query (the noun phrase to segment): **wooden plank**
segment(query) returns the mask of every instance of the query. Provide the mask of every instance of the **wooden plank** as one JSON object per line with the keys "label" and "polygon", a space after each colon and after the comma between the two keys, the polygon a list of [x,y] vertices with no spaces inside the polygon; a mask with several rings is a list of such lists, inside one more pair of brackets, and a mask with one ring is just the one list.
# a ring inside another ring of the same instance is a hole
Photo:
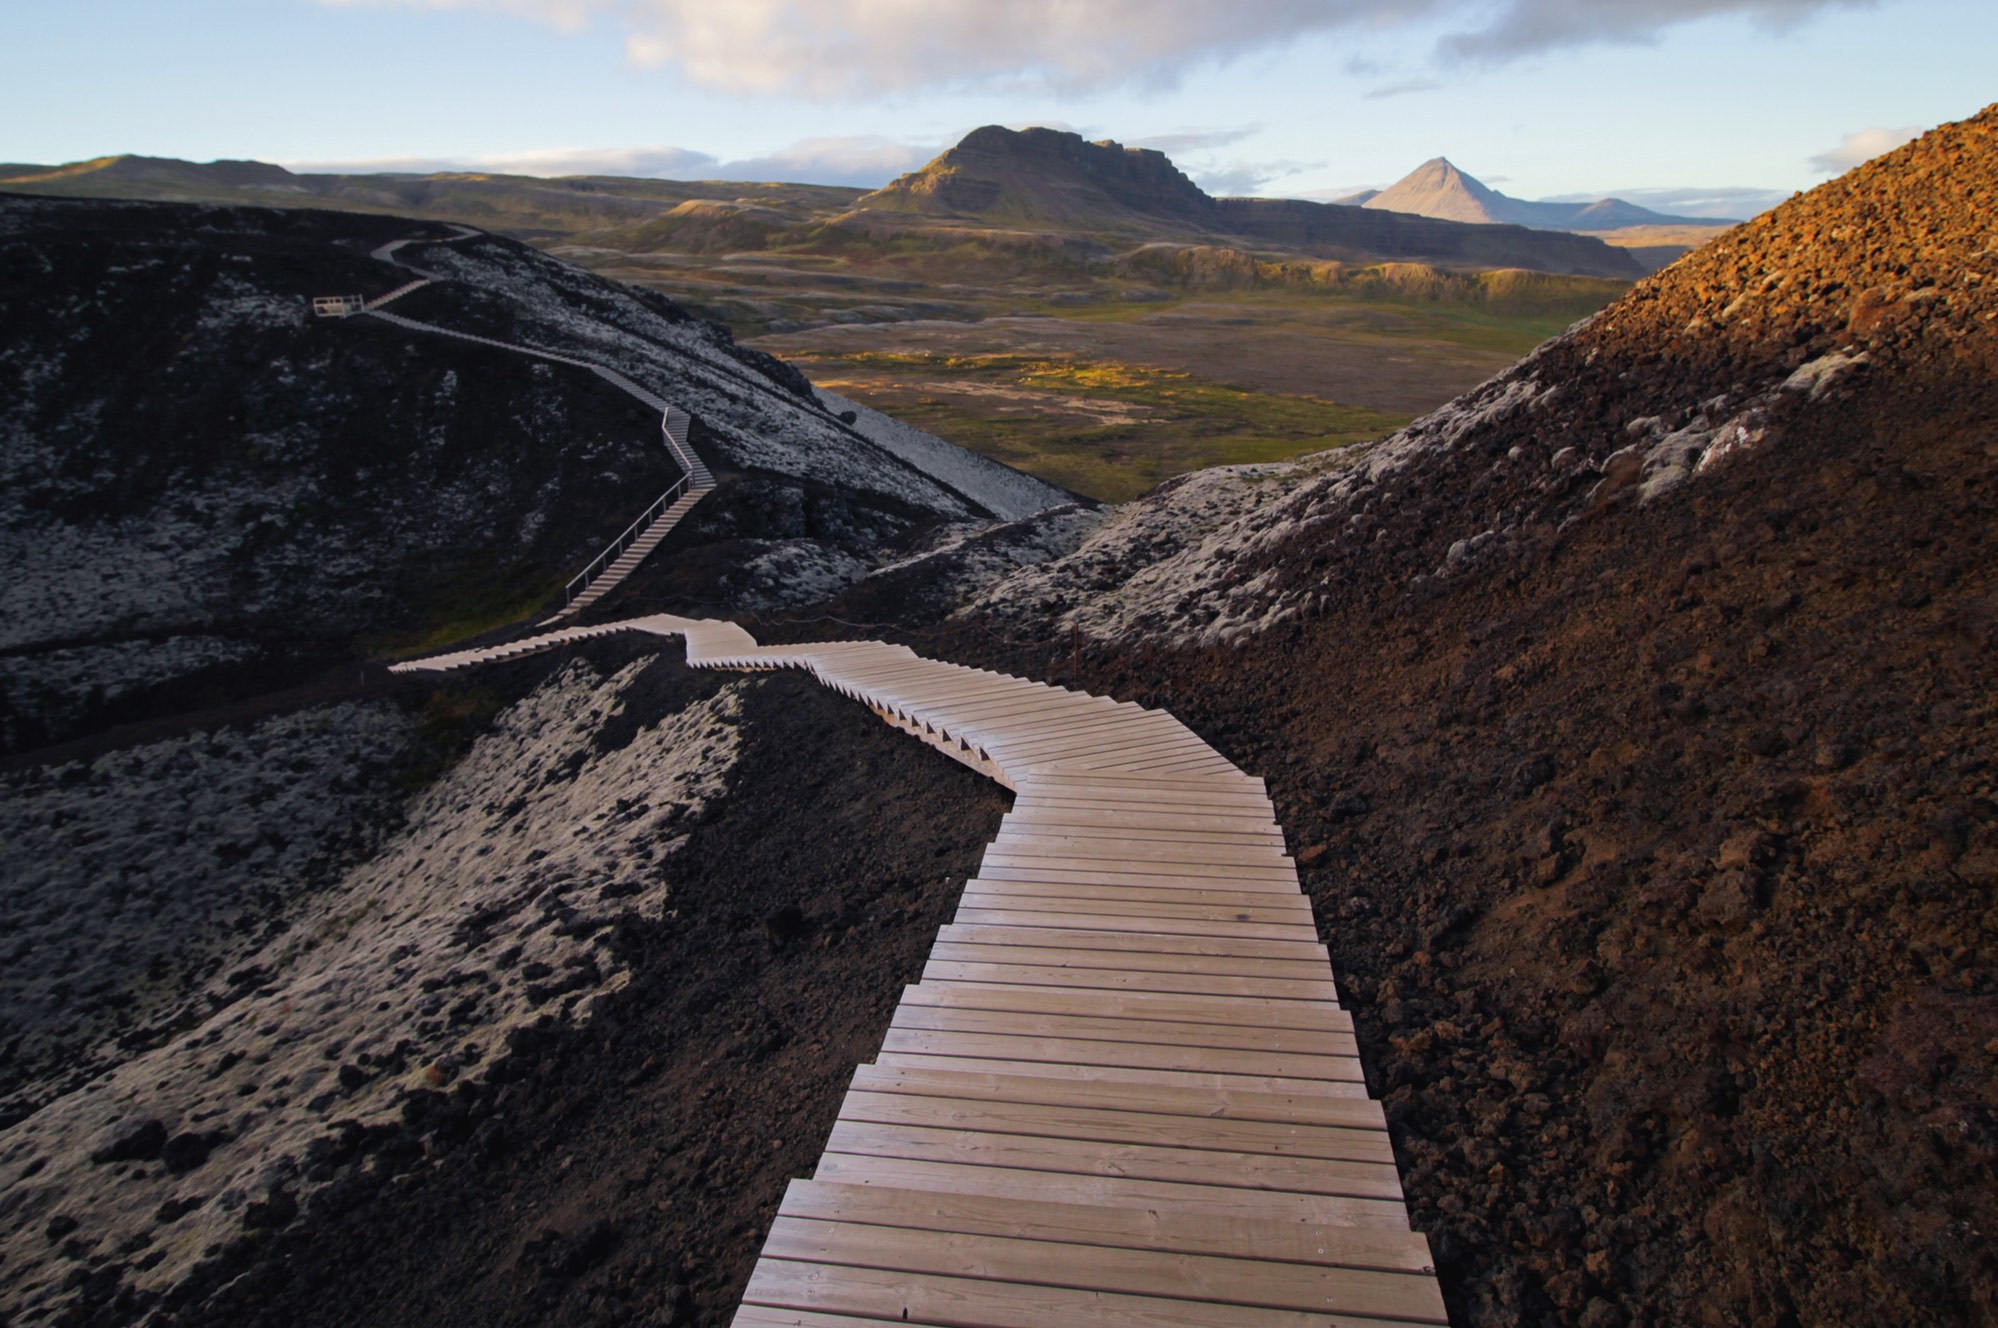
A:
{"label": "wooden plank", "polygon": [[1023,791],[1006,817],[1006,824],[1026,822],[1036,826],[1069,826],[1106,829],[1124,833],[1182,830],[1215,832],[1225,836],[1252,835],[1281,840],[1283,833],[1269,812],[1214,814],[1185,814],[1145,808],[1131,808],[1103,811],[1080,808],[1066,800],[1039,799]]}
{"label": "wooden plank", "polygon": [[877,1093],[855,1090],[844,1098],[837,1118],[859,1124],[896,1125],[1075,1141],[1391,1164],[1395,1161],[1385,1132],[1280,1122],[1221,1120],[1135,1110],[1086,1108],[1063,1104],[1023,1104],[900,1093]]}
{"label": "wooden plank", "polygon": [[779,1214],[766,1249],[769,1257],[832,1265],[1215,1304],[1221,1306],[1329,1314],[1355,1314],[1402,1322],[1447,1323],[1433,1279],[1400,1272],[1291,1264],[1276,1261],[1130,1249],[978,1233],[940,1232]]}
{"label": "wooden plank", "polygon": [[1135,885],[1029,881],[992,881],[981,877],[967,883],[967,890],[1006,900],[1081,901],[1115,902],[1141,906],[1150,904],[1256,910],[1273,917],[1291,917],[1308,923],[1312,917],[1310,902],[1297,893],[1262,889],[1210,889],[1200,880],[1190,878],[1183,883]]}
{"label": "wooden plank", "polygon": [[1047,1203],[988,1195],[967,1195],[793,1179],[779,1207],[783,1216],[927,1230],[1054,1240],[1120,1249],[1145,1249],[1409,1273],[1433,1272],[1433,1259],[1424,1235],[1369,1227],[1335,1227],[1294,1222],[1189,1220],[1173,1209]]}
{"label": "wooden plank", "polygon": [[1045,820],[1039,813],[1014,810],[1003,818],[992,846],[1003,847],[1034,840],[1072,839],[1080,853],[1089,853],[1091,845],[1152,844],[1163,852],[1183,851],[1187,856],[1183,860],[1195,860],[1204,852],[1238,853],[1264,863],[1290,861],[1284,837],[1270,829],[1248,826],[1232,830],[1146,826],[1079,825]]}
{"label": "wooden plank", "polygon": [[872,1185],[1072,1204],[1170,1209],[1193,1219],[1228,1221],[1278,1220],[1337,1227],[1365,1227],[1407,1232],[1406,1211],[1399,1200],[1267,1190],[1238,1185],[1209,1185],[1138,1178],[828,1152],[819,1164],[814,1180],[830,1183]]}
{"label": "wooden plank", "polygon": [[1133,773],[1144,773],[1167,774],[1204,772],[1205,767],[1218,761],[1232,769],[1232,764],[1222,755],[1209,749],[1211,761],[1203,761],[1198,759],[1176,760],[1162,759],[1143,763],[1132,767]]}
{"label": "wooden plank", "polygon": [[1040,690],[1033,685],[972,676],[956,676],[924,679],[907,679],[877,690],[885,697],[892,697],[895,703],[903,708],[945,704],[955,700],[1017,698],[1031,695]]}
{"label": "wooden plank", "polygon": [[[1053,895],[1027,893],[1027,886],[1009,892],[1002,884],[968,888],[960,900],[960,909],[967,908],[1072,915],[1085,910],[1093,915],[1157,920],[1270,924],[1308,928],[1312,925],[1308,907],[1302,910],[1287,907],[1288,900],[1273,908],[1235,904],[1171,903],[1155,897],[1104,898],[1101,891],[1084,898],[1068,891]],[[1193,895],[1200,892],[1189,890],[1182,893]],[[1161,895],[1172,891],[1158,890]]]}
{"label": "wooden plank", "polygon": [[1000,832],[986,850],[1060,859],[1112,859],[1280,867],[1289,860],[1280,846],[1267,840],[1252,844],[1224,842],[1221,836],[1210,834],[1203,837],[1167,839],[1159,831],[1098,829],[1095,833],[1068,833],[1001,822]]}
{"label": "wooden plank", "polygon": [[[1357,1048],[1352,1034],[1290,1027],[1223,1026],[1211,1023],[957,1008],[904,1003],[891,1018],[891,1030],[1000,1035],[1078,1042],[1106,1042],[1120,1045],[1147,1044],[1192,1052],[1210,1049],[1349,1058],[1357,1058]],[[1094,1058],[1085,1054],[1077,1058],[1086,1063]]]}
{"label": "wooden plank", "polygon": [[1294,1093],[1367,1099],[1365,1083],[1360,1081],[1299,1079],[1273,1075],[1205,1070],[1176,1070],[1137,1066],[1074,1065],[1056,1061],[1017,1060],[1004,1057],[949,1056],[917,1051],[887,1051],[878,1054],[875,1063],[883,1067],[993,1073],[1058,1079],[1076,1083],[1113,1083],[1207,1089],[1224,1089],[1273,1094]]}
{"label": "wooden plank", "polygon": [[1163,789],[1198,792],[1228,793],[1238,796],[1251,796],[1267,801],[1269,792],[1263,779],[1238,772],[1226,778],[1152,775],[1110,772],[1092,772],[1085,774],[1067,774],[1057,771],[1049,771],[1044,781],[1052,787],[1095,786],[1143,793]]}
{"label": "wooden plank", "polygon": [[1032,985],[999,986],[927,980],[905,987],[900,1004],[958,1009],[1001,1010],[1023,1013],[1082,1013],[1104,1018],[1129,1018],[1208,1023],[1233,1027],[1284,1027],[1352,1035],[1351,1015],[1333,1003],[1229,996],[1072,991],[1055,993]]}
{"label": "wooden plank", "polygon": [[1072,947],[1056,944],[1038,945],[1025,933],[1007,933],[1009,943],[941,941],[932,949],[932,960],[996,964],[1017,964],[1056,969],[1076,968],[1192,976],[1220,976],[1330,982],[1325,965],[1311,960],[1270,958],[1256,955],[1188,955],[1135,948],[1158,938],[1133,938],[1134,949]]}
{"label": "wooden plank", "polygon": [[1141,1109],[1200,1118],[1284,1122],[1382,1131],[1386,1128],[1380,1105],[1371,1098],[1318,1091],[1264,1092],[1241,1088],[1184,1086],[1171,1083],[1051,1078],[1039,1075],[926,1068],[920,1066],[867,1064],[856,1068],[851,1087],[872,1092],[966,1096],[992,1101],[1102,1108],[1112,1110]]}
{"label": "wooden plank", "polygon": [[1274,876],[1249,869],[1203,864],[1156,863],[1130,864],[1127,869],[1111,865],[1080,863],[1064,866],[997,863],[981,868],[980,879],[992,881],[1037,881],[1047,884],[1109,885],[1210,888],[1230,890],[1260,890],[1289,898],[1303,898],[1293,875]]}
{"label": "wooden plank", "polygon": [[1105,760],[1125,762],[1163,751],[1195,756],[1202,751],[1196,739],[1173,735],[1148,735],[1113,728],[1092,733],[1075,735],[1029,744],[1009,743],[1002,737],[994,738],[1006,751],[1009,760],[1022,767],[1043,768],[1056,765],[1065,770],[1089,770],[1092,762]]}
{"label": "wooden plank", "polygon": [[1023,833],[1116,838],[1147,837],[1168,841],[1175,837],[1190,837],[1198,841],[1255,847],[1285,844],[1284,834],[1274,821],[1260,814],[1206,816],[1169,811],[1151,812],[1143,811],[1099,812],[1059,805],[1017,799],[1001,823],[1007,828]]}
{"label": "wooden plank", "polygon": [[[866,661],[843,661],[826,669],[823,675],[827,680],[851,685],[878,686],[899,682],[907,679],[934,676],[937,672],[936,662],[911,655],[898,660]],[[972,674],[997,681],[1002,676],[981,670],[971,670]]]}
{"label": "wooden plank", "polygon": [[1364,1083],[1357,1058],[1300,1053],[1241,1050],[1199,1046],[1171,1046],[1135,1041],[1081,1040],[1039,1036],[934,1031],[892,1026],[882,1041],[883,1051],[940,1056],[1064,1064],[1082,1067],[1127,1068],[1220,1073],[1312,1081]]}
{"label": "wooden plank", "polygon": [[1048,788],[1044,783],[1048,769],[1028,764],[1022,766],[1020,794],[1032,804],[1045,804],[1114,812],[1185,813],[1191,815],[1253,815],[1260,819],[1273,817],[1273,810],[1261,794],[1160,788],[1152,791],[1120,788],[1112,789],[1082,784]]}
{"label": "wooden plank", "polygon": [[1044,929],[1086,929],[1166,935],[1216,935],[1249,939],[1297,939],[1312,933],[1303,923],[1274,924],[1123,917],[1092,913],[1081,907],[1067,913],[959,907],[953,919],[957,924]]}
{"label": "wooden plank", "polygon": [[1129,762],[1150,758],[1215,756],[1211,749],[1190,733],[1133,733],[1122,735],[1123,741],[1085,742],[1034,753],[1025,758],[1035,764],[1049,764],[1085,771],[1120,768],[1116,765],[1104,766],[1104,761]]}
{"label": "wooden plank", "polygon": [[[1020,798],[1030,806],[1054,806],[1107,812],[1199,816],[1250,817],[1262,823],[1274,824],[1274,810],[1260,793],[1166,788],[1147,790],[1079,784],[1050,787],[1043,783],[1050,770],[1046,765],[1014,762],[1021,773]],[[1069,772],[1084,778],[1107,772]]]}
{"label": "wooden plank", "polygon": [[1212,752],[1200,740],[1178,727],[1132,722],[1086,733],[1052,733],[1010,744],[1009,751],[1020,758],[1038,763],[1068,760],[1107,750],[1169,750],[1191,754]]}
{"label": "wooden plank", "polygon": [[1067,930],[1059,934],[1038,933],[1032,942],[1021,942],[1002,929],[997,931],[958,924],[946,924],[939,932],[939,940],[975,944],[1029,944],[1039,947],[1141,951],[1170,955],[1199,956],[1238,956],[1303,961],[1313,965],[1313,971],[1323,975],[1330,966],[1326,949],[1316,938],[1272,941],[1216,936],[1138,938],[1094,931],[1084,928]]}
{"label": "wooden plank", "polygon": [[1211,895],[1217,902],[1239,896],[1259,907],[1286,909],[1309,915],[1310,903],[1292,877],[1240,874],[1252,869],[1235,865],[1152,859],[1037,857],[1006,852],[988,853],[970,884],[1001,890],[1034,885],[1044,893],[1073,888],[1077,898],[1157,898],[1166,902],[1190,903],[1195,895]]}
{"label": "wooden plank", "polygon": [[1095,968],[955,961],[932,956],[922,973],[924,983],[943,981],[980,984],[988,983],[1043,987],[1054,989],[1255,996],[1273,999],[1333,1002],[1337,994],[1331,979],[1303,980]]}
{"label": "wooden plank", "polygon": [[938,1321],[956,1328],[1063,1328],[1085,1324],[1092,1328],[1387,1328],[1398,1321],[1379,1318],[1242,1308],[1137,1295],[1125,1295],[772,1258],[757,1263],[744,1298],[758,1305],[857,1315],[896,1323]]}
{"label": "wooden plank", "polygon": [[1105,1144],[958,1130],[835,1121],[825,1152],[1088,1175],[1140,1179],[1354,1198],[1401,1199],[1396,1169],[1389,1164],[1275,1156],[1265,1154]]}
{"label": "wooden plank", "polygon": [[1140,875],[1209,878],[1221,889],[1251,889],[1280,887],[1283,894],[1302,894],[1292,859],[1262,850],[1248,861],[1230,862],[1212,860],[1231,855],[1231,850],[1186,843],[1172,844],[1154,843],[1148,851],[1126,853],[1120,846],[1123,841],[1105,840],[1103,849],[1067,853],[1053,852],[1010,835],[989,845],[982,861],[995,870],[1042,873],[1046,879],[1069,879],[1108,875]]}
{"label": "wooden plank", "polygon": [[1024,717],[1018,721],[1017,737],[1023,741],[1033,741],[1065,732],[1060,726],[1063,722],[1086,724],[1093,728],[1107,725],[1122,727],[1141,720],[1146,712],[1119,705],[1103,698],[1076,696],[1075,703],[1048,707],[1043,713]]}
{"label": "wooden plank", "polygon": [[[730,1321],[731,1328],[881,1328],[881,1319],[872,1316],[860,1317],[793,1308],[743,1304]],[[896,1328],[948,1328],[948,1325],[930,1323],[903,1318],[896,1320]]]}
{"label": "wooden plank", "polygon": [[1170,858],[1140,859],[1115,855],[1107,857],[1084,857],[1077,855],[1046,855],[1023,853],[1002,849],[987,849],[982,870],[995,873],[993,879],[1029,879],[1028,873],[1039,873],[1038,879],[1076,880],[1080,883],[1091,878],[1198,877],[1214,881],[1268,882],[1285,885],[1288,893],[1298,893],[1296,870],[1289,859],[1278,859],[1272,862],[1239,864],[1213,863]]}
{"label": "wooden plank", "polygon": [[1032,713],[1051,713],[1069,704],[1033,689],[1022,689],[1000,694],[975,702],[961,702],[946,712],[946,704],[915,701],[904,703],[902,707],[911,713],[924,715],[937,714],[940,719],[947,712],[958,723],[995,723],[1010,716]]}

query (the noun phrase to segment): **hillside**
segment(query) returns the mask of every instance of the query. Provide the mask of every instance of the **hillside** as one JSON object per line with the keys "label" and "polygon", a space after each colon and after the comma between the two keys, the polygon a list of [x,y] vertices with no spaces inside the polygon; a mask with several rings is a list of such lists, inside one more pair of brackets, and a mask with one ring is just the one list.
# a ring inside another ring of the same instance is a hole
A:
{"label": "hillside", "polygon": [[[374,644],[528,614],[678,476],[651,415],[586,373],[532,365],[498,350],[413,335],[369,320],[313,320],[311,295],[354,290],[380,294],[408,276],[366,252],[425,224],[331,213],[12,199],[0,203],[0,246],[10,278],[0,303],[1,363],[32,388],[10,397],[0,418],[0,544],[16,574],[0,592],[7,627],[0,641],[0,750],[14,751],[234,695],[248,681],[302,684]],[[594,280],[517,243],[490,237],[436,249],[426,261],[452,277],[397,304],[399,312],[468,331],[596,357],[687,406],[713,468],[744,477],[776,517],[717,501],[682,543],[725,539],[739,592],[774,594],[809,568],[838,579],[942,523],[1023,515],[1067,496],[962,452],[943,481],[873,444],[829,414],[797,373],[662,298]]]}
{"label": "hillside", "polygon": [[[1018,573],[965,610],[958,648],[999,665],[1087,684],[1177,712],[1244,766],[1268,773],[1398,1128],[1408,1185],[1465,1323],[1989,1322],[1998,1087],[1989,1050],[1998,1028],[1991,892],[1998,883],[1998,810],[1990,799],[1993,487],[1998,479],[1998,271],[1984,218],[1998,189],[1998,106],[1800,196],[1687,259],[1465,398],[1377,445],[1297,464],[1190,475],[1118,513],[1069,555]],[[919,573],[906,567],[851,612],[882,613]]]}

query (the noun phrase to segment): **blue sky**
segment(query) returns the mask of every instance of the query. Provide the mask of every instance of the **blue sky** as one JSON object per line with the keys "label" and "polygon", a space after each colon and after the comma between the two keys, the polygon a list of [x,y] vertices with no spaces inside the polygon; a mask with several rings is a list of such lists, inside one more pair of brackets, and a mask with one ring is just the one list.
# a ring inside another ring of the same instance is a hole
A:
{"label": "blue sky", "polygon": [[1659,206],[1742,214],[1939,122],[1972,114],[1997,95],[1998,5],[1986,0],[1032,0],[13,0],[0,13],[8,76],[0,82],[0,161],[55,163],[117,152],[409,169],[471,168],[883,183],[982,123],[1049,124],[1165,150],[1212,192],[1324,197],[1392,180],[1436,154],[1520,198],[1619,194]]}

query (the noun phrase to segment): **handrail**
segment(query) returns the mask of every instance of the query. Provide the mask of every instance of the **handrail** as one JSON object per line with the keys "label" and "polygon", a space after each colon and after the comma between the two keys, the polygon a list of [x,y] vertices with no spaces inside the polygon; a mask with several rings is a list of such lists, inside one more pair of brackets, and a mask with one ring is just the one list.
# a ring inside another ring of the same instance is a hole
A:
{"label": "handrail", "polygon": [[454,224],[455,236],[440,240],[412,237],[392,241],[372,250],[371,257],[406,269],[417,278],[370,302],[358,297],[323,297],[315,302],[315,312],[330,313],[319,305],[353,304],[341,312],[367,313],[398,325],[498,347],[542,359],[586,368],[621,390],[662,411],[660,426],[665,447],[684,474],[565,586],[565,607],[556,619],[576,610],[578,597],[659,519],[669,504],[685,493],[697,499],[714,487],[713,477],[696,453],[675,431],[675,416],[680,417],[682,434],[692,418],[609,366],[587,359],[420,323],[381,310],[385,304],[441,278],[403,259],[397,251],[411,244],[454,243],[480,236],[480,231]]}
{"label": "handrail", "polygon": [[664,508],[687,488],[691,475],[683,475],[672,486],[613,541],[565,587],[565,604],[573,602],[599,571],[624,552],[653,521]]}

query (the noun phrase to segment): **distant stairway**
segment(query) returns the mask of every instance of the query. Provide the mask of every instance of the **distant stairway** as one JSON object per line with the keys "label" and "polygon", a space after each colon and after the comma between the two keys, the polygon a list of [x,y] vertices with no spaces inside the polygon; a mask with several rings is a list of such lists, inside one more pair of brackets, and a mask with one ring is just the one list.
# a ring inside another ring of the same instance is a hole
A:
{"label": "distant stairway", "polygon": [[371,257],[416,273],[416,278],[384,295],[340,311],[343,315],[367,315],[407,330],[450,337],[544,360],[584,368],[660,414],[664,447],[683,470],[683,476],[567,585],[565,606],[544,621],[544,625],[565,621],[581,613],[625,580],[668,535],[691,508],[716,487],[713,475],[689,443],[690,416],[618,371],[594,361],[526,345],[502,341],[429,324],[384,311],[386,304],[443,278],[400,257],[400,250],[412,244],[461,242],[481,234],[470,228],[454,225],[457,235],[441,240],[410,238],[389,242],[372,251]]}

